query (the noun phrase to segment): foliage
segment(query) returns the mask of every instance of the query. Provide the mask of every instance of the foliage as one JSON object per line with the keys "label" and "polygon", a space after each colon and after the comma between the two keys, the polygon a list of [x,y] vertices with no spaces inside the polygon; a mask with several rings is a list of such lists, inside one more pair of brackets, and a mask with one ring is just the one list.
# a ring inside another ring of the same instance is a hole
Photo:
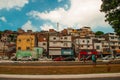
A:
{"label": "foliage", "polygon": [[3,32],[3,31],[0,31],[0,40]]}
{"label": "foliage", "polygon": [[103,35],[105,33],[101,31],[97,31],[96,33],[95,31],[95,35]]}
{"label": "foliage", "polygon": [[120,0],[102,0],[103,4],[102,2],[101,8],[101,12],[103,12],[107,15],[105,15],[106,19],[105,21],[109,21],[108,22],[113,28],[116,33],[120,36]]}

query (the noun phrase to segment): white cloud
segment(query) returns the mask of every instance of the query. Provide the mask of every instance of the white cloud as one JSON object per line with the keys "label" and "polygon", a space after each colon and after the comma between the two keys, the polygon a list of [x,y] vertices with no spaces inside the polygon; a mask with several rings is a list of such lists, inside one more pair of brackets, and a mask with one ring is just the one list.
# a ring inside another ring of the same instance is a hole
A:
{"label": "white cloud", "polygon": [[3,16],[1,18],[0,16],[0,20],[4,22],[7,22],[6,18]]}
{"label": "white cloud", "polygon": [[42,24],[44,25],[40,26],[41,30],[48,31],[50,30],[48,29],[55,29],[52,25],[46,24]]}
{"label": "white cloud", "polygon": [[58,0],[58,2],[62,2],[62,0]]}
{"label": "white cloud", "polygon": [[93,28],[96,28],[98,26],[109,26],[108,24],[104,22],[104,14],[99,11],[100,10],[101,2],[102,4],[101,0],[70,0],[71,4],[70,8],[68,8],[70,9],[66,11],[64,8],[58,8],[54,10],[52,10],[49,12],[45,11],[45,12],[32,11],[29,13],[27,14],[33,17],[45,20],[48,20],[52,22],[53,23],[54,23],[58,22],[64,26],[72,27],[73,26],[77,26],[77,28],[80,28],[82,26],[89,26]]}
{"label": "white cloud", "polygon": [[70,7],[66,4],[64,5],[65,9],[68,9]]}
{"label": "white cloud", "polygon": [[32,25],[31,21],[28,20],[22,27],[23,30],[28,31],[26,30],[31,30],[35,32],[35,31],[39,31],[38,30],[35,26]]}
{"label": "white cloud", "polygon": [[17,10],[20,10],[23,6],[24,8],[25,4],[28,4],[29,0],[0,0],[0,9],[7,9],[8,10],[13,8]]}

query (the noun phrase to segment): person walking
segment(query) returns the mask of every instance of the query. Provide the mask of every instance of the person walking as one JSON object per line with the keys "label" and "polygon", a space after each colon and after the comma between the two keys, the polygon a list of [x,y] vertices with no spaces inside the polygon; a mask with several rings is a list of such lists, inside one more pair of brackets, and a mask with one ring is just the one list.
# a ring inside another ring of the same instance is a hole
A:
{"label": "person walking", "polygon": [[97,66],[96,65],[97,56],[94,54],[92,54],[92,58],[93,66]]}

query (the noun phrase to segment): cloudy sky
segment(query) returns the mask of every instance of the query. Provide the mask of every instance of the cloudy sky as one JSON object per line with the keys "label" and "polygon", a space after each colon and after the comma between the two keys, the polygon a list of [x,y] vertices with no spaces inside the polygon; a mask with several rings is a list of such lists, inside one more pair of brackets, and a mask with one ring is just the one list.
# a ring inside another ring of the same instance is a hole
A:
{"label": "cloudy sky", "polygon": [[5,30],[7,29],[12,30],[16,30],[19,28],[21,28],[25,30],[25,31],[29,29],[33,30],[34,31],[48,30],[51,28],[57,30],[57,26],[56,28],[57,23],[59,23],[59,30],[63,30],[65,28],[72,27],[70,28],[78,29],[84,26],[86,26],[91,27],[93,31],[97,31],[99,30],[105,32],[105,33],[115,31],[111,28],[112,27],[105,22],[104,23],[105,16],[104,18],[104,13],[102,13],[98,10],[100,10],[101,0],[0,0],[0,30]]}

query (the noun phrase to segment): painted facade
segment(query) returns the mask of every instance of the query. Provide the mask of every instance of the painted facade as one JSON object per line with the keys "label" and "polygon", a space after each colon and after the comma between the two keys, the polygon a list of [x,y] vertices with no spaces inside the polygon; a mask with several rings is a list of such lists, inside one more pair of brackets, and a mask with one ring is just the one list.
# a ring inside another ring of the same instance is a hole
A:
{"label": "painted facade", "polygon": [[36,45],[36,40],[34,35],[28,34],[21,34],[23,35],[18,35],[17,38],[16,46],[17,44],[16,50],[24,50],[22,51],[29,50],[33,50]]}

